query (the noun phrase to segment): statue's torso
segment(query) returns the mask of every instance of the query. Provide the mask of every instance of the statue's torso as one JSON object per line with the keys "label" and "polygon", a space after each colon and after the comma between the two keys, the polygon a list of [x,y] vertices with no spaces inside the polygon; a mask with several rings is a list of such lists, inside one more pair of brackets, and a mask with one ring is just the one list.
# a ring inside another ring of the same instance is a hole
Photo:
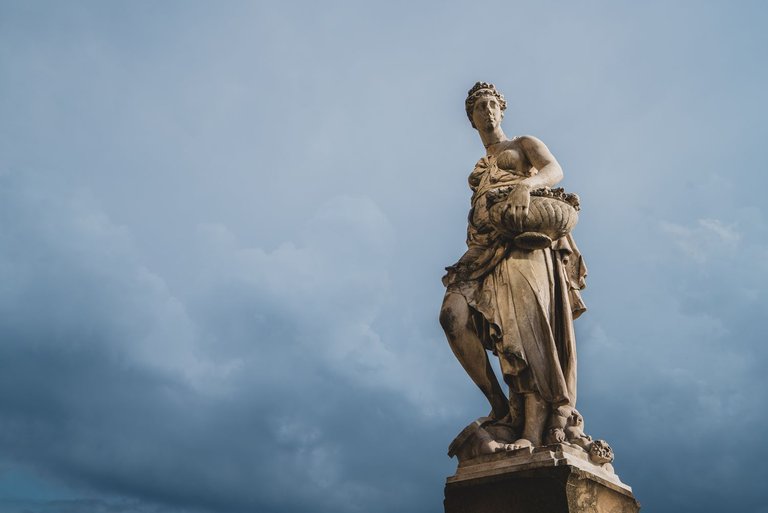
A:
{"label": "statue's torso", "polygon": [[469,246],[478,244],[486,245],[495,241],[481,235],[493,233],[493,228],[485,197],[488,192],[501,187],[517,184],[526,178],[535,175],[538,171],[530,162],[521,147],[519,137],[496,144],[490,147],[487,155],[481,158],[477,163],[468,180],[473,193],[471,202],[472,208],[469,219],[468,236],[467,242]]}

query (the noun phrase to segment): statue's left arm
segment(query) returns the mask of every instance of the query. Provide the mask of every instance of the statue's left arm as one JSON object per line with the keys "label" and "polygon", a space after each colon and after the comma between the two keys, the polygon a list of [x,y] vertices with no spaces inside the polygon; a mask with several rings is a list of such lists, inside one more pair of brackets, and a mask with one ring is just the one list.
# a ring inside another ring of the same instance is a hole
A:
{"label": "statue's left arm", "polygon": [[507,199],[505,208],[509,209],[514,222],[522,224],[523,220],[527,217],[530,203],[530,191],[542,187],[552,187],[562,180],[563,172],[558,162],[543,142],[533,136],[522,136],[519,140],[521,149],[532,166],[537,169],[538,173],[524,179],[512,190]]}
{"label": "statue's left arm", "polygon": [[[587,269],[571,235],[570,234],[557,241],[558,252],[568,257],[561,260],[562,271],[568,284],[567,288],[568,302],[570,306],[573,320],[578,317],[587,309],[580,295],[579,291],[584,288]],[[562,180],[563,172],[559,164],[544,143],[534,137],[524,135],[520,142],[524,152],[533,166],[538,169],[538,173],[524,181],[528,183],[532,189],[543,187],[552,187]]]}
{"label": "statue's left arm", "polygon": [[533,189],[544,187],[552,187],[561,181],[563,177],[563,172],[561,167],[555,158],[545,144],[537,138],[530,136],[521,136],[520,143],[522,149],[529,161],[539,172],[523,181]]}

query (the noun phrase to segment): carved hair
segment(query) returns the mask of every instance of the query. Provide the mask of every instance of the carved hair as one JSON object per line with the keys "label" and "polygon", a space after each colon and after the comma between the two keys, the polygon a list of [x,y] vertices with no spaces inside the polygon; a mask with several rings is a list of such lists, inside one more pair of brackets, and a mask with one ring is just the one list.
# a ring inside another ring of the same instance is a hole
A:
{"label": "carved hair", "polygon": [[495,86],[492,84],[484,82],[477,82],[468,92],[468,95],[465,101],[465,107],[467,115],[473,128],[476,128],[472,118],[472,114],[476,101],[483,96],[493,96],[498,100],[502,113],[506,108],[507,104],[502,94],[496,90]]}

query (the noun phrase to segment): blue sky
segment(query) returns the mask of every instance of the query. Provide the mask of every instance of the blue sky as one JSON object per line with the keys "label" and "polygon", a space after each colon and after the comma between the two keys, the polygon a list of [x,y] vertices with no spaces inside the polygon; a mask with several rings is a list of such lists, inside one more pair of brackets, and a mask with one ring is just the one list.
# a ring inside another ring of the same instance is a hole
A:
{"label": "blue sky", "polygon": [[579,193],[584,207],[575,234],[590,271],[584,297],[590,310],[577,321],[579,404],[588,432],[613,444],[616,470],[649,512],[768,512],[759,466],[768,454],[760,437],[768,416],[768,350],[763,326],[768,284],[765,163],[768,15],[762,2],[201,2],[34,2],[0,1],[0,512],[62,513],[287,512],[440,512],[444,478],[455,470],[446,446],[466,423],[488,412],[484,400],[455,361],[437,323],[443,269],[462,254],[469,193],[465,179],[483,150],[463,111],[465,93],[477,79],[494,82],[507,96],[506,134],[534,134],[547,144],[564,168],[566,189]]}

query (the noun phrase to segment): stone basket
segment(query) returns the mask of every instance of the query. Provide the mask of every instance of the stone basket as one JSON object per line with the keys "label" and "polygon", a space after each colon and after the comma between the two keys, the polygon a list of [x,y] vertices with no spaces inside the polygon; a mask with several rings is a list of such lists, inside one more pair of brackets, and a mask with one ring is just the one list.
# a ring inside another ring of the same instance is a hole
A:
{"label": "stone basket", "polygon": [[551,247],[552,242],[568,234],[578,221],[579,199],[576,194],[567,193],[561,188],[552,189],[542,188],[531,191],[530,205],[528,215],[521,225],[515,224],[509,211],[503,208],[504,202],[514,186],[507,186],[487,192],[486,198],[491,220],[499,232],[506,238],[513,241],[520,248],[533,250]]}

